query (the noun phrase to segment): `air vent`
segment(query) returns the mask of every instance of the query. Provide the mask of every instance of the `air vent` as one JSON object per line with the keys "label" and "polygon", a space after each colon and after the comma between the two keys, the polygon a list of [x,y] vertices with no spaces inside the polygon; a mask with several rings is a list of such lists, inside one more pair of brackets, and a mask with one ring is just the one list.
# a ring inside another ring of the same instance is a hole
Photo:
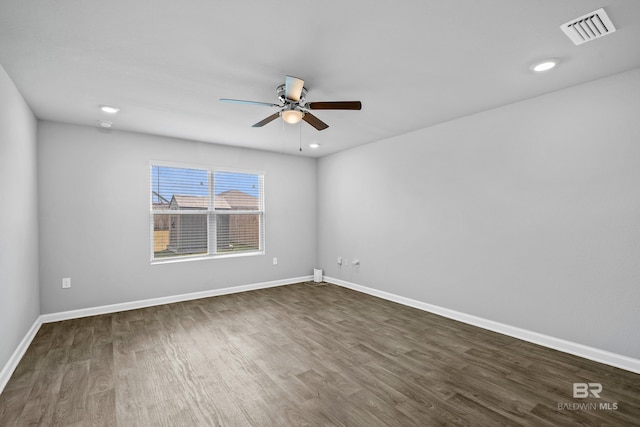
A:
{"label": "air vent", "polygon": [[604,36],[616,31],[615,27],[603,8],[599,9],[562,25],[561,28],[566,35],[572,40],[575,45],[579,45]]}

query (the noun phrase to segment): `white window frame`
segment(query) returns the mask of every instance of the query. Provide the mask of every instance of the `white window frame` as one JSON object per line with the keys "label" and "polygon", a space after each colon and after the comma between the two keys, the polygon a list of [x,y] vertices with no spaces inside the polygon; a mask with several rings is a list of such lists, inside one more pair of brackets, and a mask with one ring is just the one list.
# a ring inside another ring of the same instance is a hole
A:
{"label": "white window frame", "polygon": [[[169,162],[151,160],[149,164],[149,190],[150,228],[150,264],[161,264],[212,259],[265,255],[265,171],[212,166],[200,164]],[[153,210],[153,182],[151,178],[151,173],[154,166],[161,167],[192,169],[207,171],[209,183],[208,194],[208,202],[209,206],[207,210],[180,211],[179,215],[202,215],[207,214],[207,230],[208,234],[207,249],[207,254],[179,255],[169,257],[155,258],[154,243],[154,214],[174,215],[179,214],[174,210],[167,209]],[[260,197],[258,210],[216,210],[214,204],[214,176],[216,172],[249,174],[258,176]],[[259,215],[259,249],[254,251],[229,252],[217,253],[217,218],[221,215],[238,215],[248,214]]]}

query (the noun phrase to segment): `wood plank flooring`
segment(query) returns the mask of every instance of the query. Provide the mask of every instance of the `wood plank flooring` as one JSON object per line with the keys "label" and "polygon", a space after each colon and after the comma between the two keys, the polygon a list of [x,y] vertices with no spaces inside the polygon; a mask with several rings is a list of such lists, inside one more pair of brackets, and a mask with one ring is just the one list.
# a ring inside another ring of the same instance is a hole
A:
{"label": "wood plank flooring", "polygon": [[[298,284],[41,325],[42,326],[0,397],[0,425],[145,426],[356,426],[506,425],[547,426],[570,425],[640,425],[640,375],[565,354],[333,285]],[[601,398],[573,399],[573,383],[602,383]]]}

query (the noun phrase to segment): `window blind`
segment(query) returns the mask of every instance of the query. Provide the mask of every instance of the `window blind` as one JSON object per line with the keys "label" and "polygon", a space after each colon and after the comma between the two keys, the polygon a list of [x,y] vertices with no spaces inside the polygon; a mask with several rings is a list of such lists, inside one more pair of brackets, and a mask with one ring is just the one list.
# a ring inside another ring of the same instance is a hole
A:
{"label": "window blind", "polygon": [[204,168],[187,168],[152,164],[150,168],[151,176],[151,235],[152,261],[182,257],[205,256],[216,256],[250,252],[262,252],[264,247],[264,179],[262,174],[229,171]]}

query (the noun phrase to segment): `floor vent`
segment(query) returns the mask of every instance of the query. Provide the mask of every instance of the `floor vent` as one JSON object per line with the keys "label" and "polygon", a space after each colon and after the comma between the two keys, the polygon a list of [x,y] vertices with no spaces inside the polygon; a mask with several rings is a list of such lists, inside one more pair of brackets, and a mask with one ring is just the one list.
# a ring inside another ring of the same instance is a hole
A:
{"label": "floor vent", "polygon": [[603,8],[600,9],[563,24],[561,28],[566,35],[572,40],[575,45],[579,45],[604,36],[616,31],[615,27]]}

